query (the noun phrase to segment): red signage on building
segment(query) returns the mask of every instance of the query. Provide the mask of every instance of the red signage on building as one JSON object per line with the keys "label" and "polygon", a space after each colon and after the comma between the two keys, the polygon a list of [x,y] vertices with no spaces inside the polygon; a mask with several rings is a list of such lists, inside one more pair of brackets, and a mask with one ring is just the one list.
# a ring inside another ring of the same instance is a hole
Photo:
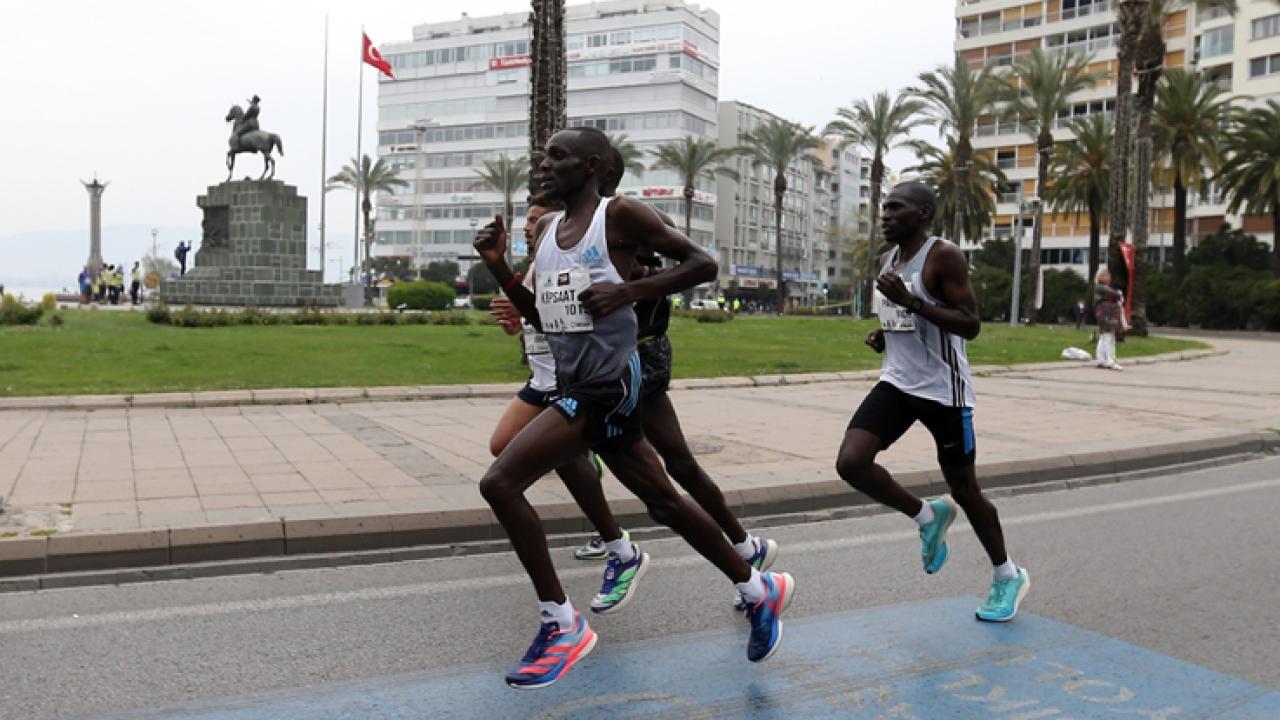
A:
{"label": "red signage on building", "polygon": [[700,53],[695,43],[686,40],[683,44],[683,53],[696,59],[700,59]]}
{"label": "red signage on building", "polygon": [[496,57],[489,60],[489,69],[494,70],[524,67],[531,65],[531,56],[527,54],[519,55]]}
{"label": "red signage on building", "polygon": [[675,189],[670,187],[647,187],[642,190],[642,195],[645,197],[666,197],[675,195]]}

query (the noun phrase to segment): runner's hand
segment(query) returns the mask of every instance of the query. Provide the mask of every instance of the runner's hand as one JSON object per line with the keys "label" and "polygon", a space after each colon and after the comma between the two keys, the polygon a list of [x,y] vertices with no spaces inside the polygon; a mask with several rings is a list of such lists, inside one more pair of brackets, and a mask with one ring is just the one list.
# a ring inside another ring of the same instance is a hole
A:
{"label": "runner's hand", "polygon": [[913,296],[899,274],[889,272],[881,275],[876,279],[876,287],[886,299],[900,306],[906,306],[911,300]]}
{"label": "runner's hand", "polygon": [[594,317],[606,316],[622,308],[633,304],[635,300],[631,295],[630,288],[626,284],[596,283],[578,295],[578,299],[583,305],[587,312]]}
{"label": "runner's hand", "polygon": [[864,343],[878,353],[882,353],[885,348],[885,338],[883,329],[877,329],[868,333]]}
{"label": "runner's hand", "polygon": [[490,307],[490,315],[496,319],[508,335],[516,335],[522,331],[521,317],[508,298],[502,297],[493,298]]}
{"label": "runner's hand", "polygon": [[477,253],[488,266],[495,266],[504,261],[507,244],[507,234],[502,213],[497,213],[493,222],[487,224],[477,232],[473,245]]}

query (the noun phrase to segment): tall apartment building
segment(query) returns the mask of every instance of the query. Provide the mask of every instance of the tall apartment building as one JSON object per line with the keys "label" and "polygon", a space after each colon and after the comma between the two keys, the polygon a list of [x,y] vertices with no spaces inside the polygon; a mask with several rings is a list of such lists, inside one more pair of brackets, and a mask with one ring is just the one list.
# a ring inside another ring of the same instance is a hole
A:
{"label": "tall apartment building", "polygon": [[[1114,114],[1118,0],[958,0],[956,12],[957,30],[956,50],[974,66],[1010,66],[1037,46],[1047,52],[1073,51],[1093,56],[1091,69],[1109,71],[1109,76],[1093,88],[1076,94],[1053,131],[1058,141],[1074,138],[1066,125],[1072,118],[1097,113]],[[1237,95],[1249,95],[1258,98],[1280,95],[1280,8],[1270,1],[1243,0],[1235,17],[1216,7],[1197,14],[1193,5],[1166,16],[1163,29],[1167,45],[1166,67],[1201,71]],[[999,189],[992,235],[1007,238],[1015,235],[1020,198],[1037,196],[1035,142],[1017,123],[988,118],[979,123],[974,149],[990,153],[1009,178],[1009,186]],[[1041,260],[1046,267],[1069,266],[1083,273],[1087,264],[1088,215],[1045,213]],[[1271,220],[1259,217],[1226,217],[1222,196],[1208,183],[1190,193],[1188,229],[1190,243],[1217,230],[1224,219],[1270,240]],[[1162,261],[1171,247],[1174,216],[1171,188],[1157,186],[1152,189],[1149,260]],[[1032,218],[1023,218],[1025,249],[1031,241]]]}
{"label": "tall apartment building", "polygon": [[829,235],[826,275],[828,284],[840,287],[844,293],[851,284],[853,255],[858,245],[866,243],[870,230],[870,208],[871,196],[870,173],[871,158],[862,157],[854,147],[844,147],[830,139],[825,139],[811,154],[831,175],[831,198],[832,216]]}
{"label": "tall apartment building", "polygon": [[[382,79],[379,85],[378,152],[410,186],[379,198],[376,255],[408,257],[418,266],[472,254],[473,223],[488,222],[501,208],[502,196],[477,182],[476,170],[485,159],[528,154],[529,30],[527,11],[414,26],[412,41],[382,48],[396,72],[396,80]],[[594,126],[614,136],[623,135],[643,151],[688,135],[717,138],[719,18],[714,11],[678,0],[610,0],[567,7],[566,26],[569,125]],[[673,171],[650,171],[625,177],[619,192],[643,199],[675,218],[684,218],[683,182]],[[693,207],[692,239],[714,254],[714,182],[699,181]],[[515,214],[523,218],[525,193],[517,194]]]}
{"label": "tall apartment building", "polygon": [[[748,157],[739,157],[732,163],[740,179],[721,178],[717,180],[718,205],[715,221],[720,271],[718,284],[722,291],[744,298],[772,302],[776,292],[776,253],[773,185],[774,175],[772,169],[754,165]],[[808,302],[821,297],[823,284],[827,282],[828,241],[833,215],[831,184],[833,173],[818,166],[807,158],[797,158],[787,171],[787,191],[784,197],[782,228],[783,269],[791,302]],[[723,148],[739,145],[739,138],[776,115],[742,102],[728,101],[719,105],[719,143]]]}

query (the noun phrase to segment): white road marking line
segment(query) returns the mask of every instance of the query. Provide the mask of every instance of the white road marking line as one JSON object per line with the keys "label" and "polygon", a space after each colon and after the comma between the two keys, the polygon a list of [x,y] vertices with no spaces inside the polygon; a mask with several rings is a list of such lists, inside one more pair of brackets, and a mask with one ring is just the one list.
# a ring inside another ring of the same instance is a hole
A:
{"label": "white road marking line", "polygon": [[[529,583],[524,573],[494,576],[274,598],[79,615],[79,616],[0,621],[0,635],[33,632],[63,630],[225,615],[248,612],[263,612],[410,597],[434,596],[451,592],[484,590]],[[1229,495],[1280,488],[1280,478],[1239,484],[1032,514],[1002,520],[1004,526],[1020,526],[1107,513],[1142,509]],[[821,552],[911,540],[918,537],[916,530],[902,530],[827,540],[808,541],[788,544],[788,552],[801,553]],[[659,567],[690,567],[706,563],[700,556],[689,554],[653,561]],[[598,566],[566,569],[559,574],[564,579],[595,577],[601,572]],[[957,522],[952,529],[970,529],[966,523]]]}

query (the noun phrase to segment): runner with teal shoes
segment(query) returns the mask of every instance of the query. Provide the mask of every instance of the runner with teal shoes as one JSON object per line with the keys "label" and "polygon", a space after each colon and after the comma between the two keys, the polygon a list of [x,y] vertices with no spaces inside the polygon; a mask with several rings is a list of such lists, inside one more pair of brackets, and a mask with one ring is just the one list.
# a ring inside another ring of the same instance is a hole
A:
{"label": "runner with teal shoes", "polygon": [[[884,256],[874,301],[881,327],[867,335],[866,344],[885,357],[881,376],[850,421],[835,466],[843,480],[871,498],[913,518],[919,527],[922,567],[927,574],[940,572],[950,555],[947,533],[961,507],[993,564],[993,580],[987,597],[974,614],[981,621],[1002,622],[1013,619],[1030,585],[1028,573],[1010,560],[996,509],[982,493],[975,475],[976,444],[973,426],[974,393],[965,341],[975,339],[981,328],[966,258],[958,246],[927,234],[936,213],[936,193],[924,183],[910,182],[895,186],[883,204],[882,226],[885,239],[894,247]],[[938,461],[951,495],[922,501],[903,487],[875,459],[918,421],[935,437]]]}

